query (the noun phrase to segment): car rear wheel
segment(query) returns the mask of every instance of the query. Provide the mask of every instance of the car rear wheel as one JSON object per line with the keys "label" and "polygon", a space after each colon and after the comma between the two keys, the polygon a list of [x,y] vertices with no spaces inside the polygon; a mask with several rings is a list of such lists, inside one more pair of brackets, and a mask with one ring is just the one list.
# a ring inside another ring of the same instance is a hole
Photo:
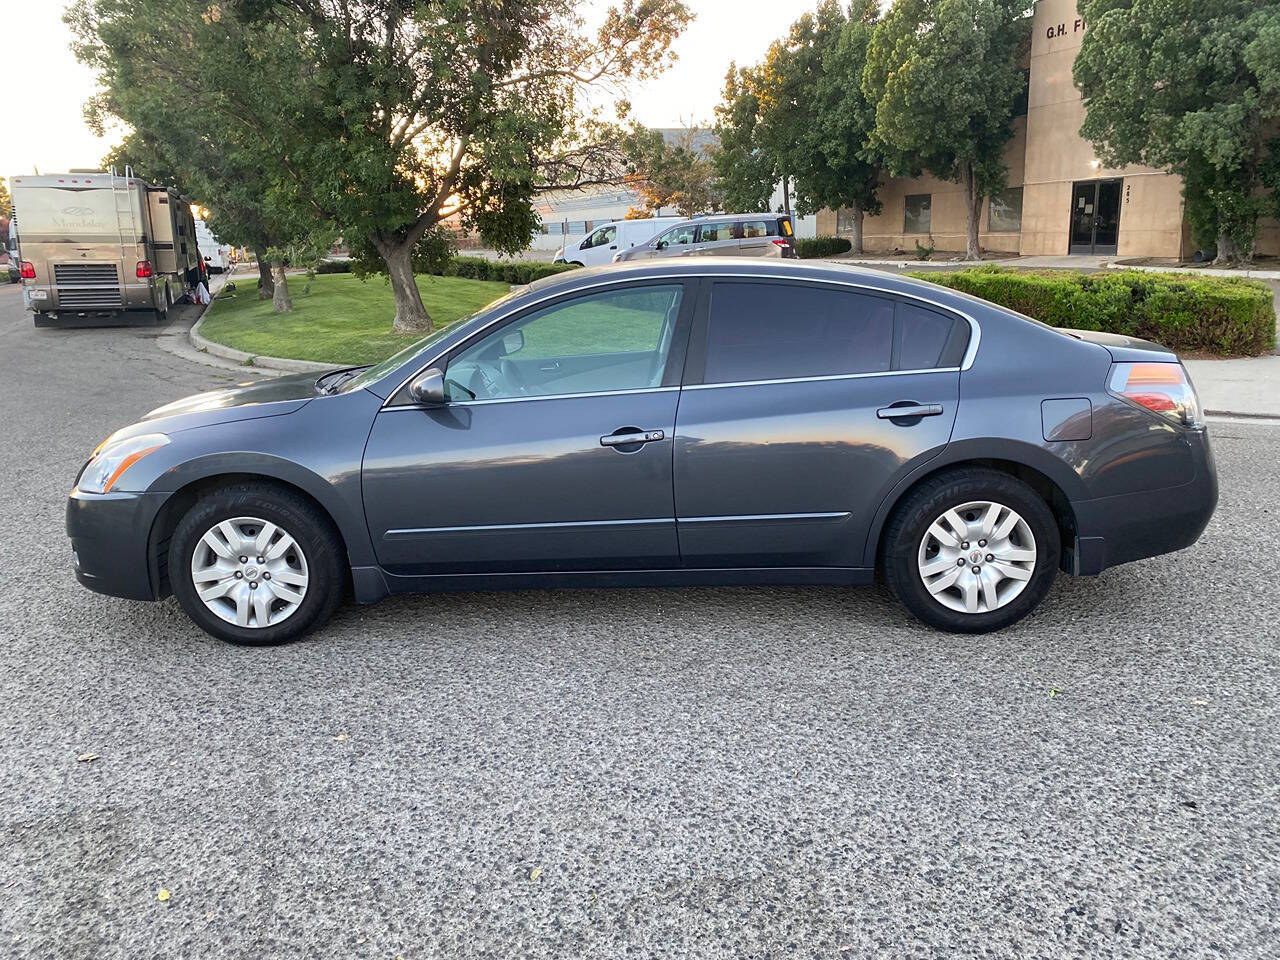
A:
{"label": "car rear wheel", "polygon": [[174,594],[192,620],[211,635],[236,644],[271,645],[293,640],[326,622],[340,602],[345,584],[341,545],[329,519],[313,504],[296,494],[265,484],[248,483],[225,487],[201,499],[179,522],[171,540],[168,568]]}
{"label": "car rear wheel", "polygon": [[1061,547],[1057,522],[1045,501],[1022,481],[998,471],[976,468],[951,471],[921,485],[897,508],[886,531],[884,565],[887,580],[904,605],[923,622],[951,632],[981,633],[1001,629],[1020,620],[1034,609],[1048,592],[1058,569]]}

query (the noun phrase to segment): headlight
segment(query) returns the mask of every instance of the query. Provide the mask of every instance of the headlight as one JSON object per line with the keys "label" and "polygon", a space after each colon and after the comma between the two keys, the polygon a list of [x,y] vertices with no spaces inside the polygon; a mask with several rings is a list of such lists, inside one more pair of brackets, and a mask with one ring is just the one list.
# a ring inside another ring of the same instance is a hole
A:
{"label": "headlight", "polygon": [[147,434],[112,443],[105,442],[97,448],[83,472],[78,485],[81,491],[91,493],[107,493],[130,467],[145,456],[171,442],[164,434]]}

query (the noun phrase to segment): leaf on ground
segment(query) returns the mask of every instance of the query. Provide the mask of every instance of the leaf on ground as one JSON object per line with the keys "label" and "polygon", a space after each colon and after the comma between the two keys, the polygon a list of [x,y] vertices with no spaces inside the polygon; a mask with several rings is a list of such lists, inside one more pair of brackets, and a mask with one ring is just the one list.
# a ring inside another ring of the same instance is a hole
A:
{"label": "leaf on ground", "polygon": [[528,878],[532,881],[538,881],[543,872],[543,866],[536,866],[530,873]]}
{"label": "leaf on ground", "polygon": [[84,753],[77,757],[78,762],[86,763],[95,761],[99,759],[99,755],[94,753]]}
{"label": "leaf on ground", "polygon": [[157,893],[157,900],[161,902],[169,902],[171,895],[169,890],[165,888],[160,888]]}
{"label": "leaf on ground", "polygon": [[350,734],[343,732],[334,736],[333,739],[336,742],[346,742],[351,739]]}
{"label": "leaf on ground", "polygon": [[1191,698],[1191,704],[1199,706],[1205,706],[1209,705],[1210,701],[1209,699],[1201,698]]}

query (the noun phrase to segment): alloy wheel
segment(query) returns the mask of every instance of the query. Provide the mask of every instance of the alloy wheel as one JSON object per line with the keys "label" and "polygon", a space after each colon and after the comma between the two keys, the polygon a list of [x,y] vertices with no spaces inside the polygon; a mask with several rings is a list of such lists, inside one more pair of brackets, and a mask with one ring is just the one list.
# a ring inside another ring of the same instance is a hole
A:
{"label": "alloy wheel", "polygon": [[306,557],[293,536],[274,523],[255,517],[238,517],[221,521],[209,529],[197,542],[191,561],[191,577],[199,598],[210,611],[226,622],[245,628],[263,628],[280,623],[295,614],[305,598],[309,581]]}
{"label": "alloy wheel", "polygon": [[928,527],[919,546],[917,561],[919,576],[934,599],[955,612],[971,614],[989,613],[1006,606],[1022,593],[1034,572],[1037,556],[1035,538],[1028,523],[1014,510],[1003,504],[990,501],[971,501],[947,510]]}

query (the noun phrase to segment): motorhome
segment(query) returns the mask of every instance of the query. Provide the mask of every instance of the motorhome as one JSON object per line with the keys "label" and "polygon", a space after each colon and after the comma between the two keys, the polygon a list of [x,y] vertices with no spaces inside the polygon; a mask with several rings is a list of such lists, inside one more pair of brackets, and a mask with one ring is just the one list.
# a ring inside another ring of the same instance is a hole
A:
{"label": "motorhome", "polygon": [[200,279],[200,262],[190,205],[173,189],[147,183],[126,168],[123,176],[108,172],[18,176],[9,178],[15,215],[22,223],[20,272],[25,307],[33,313],[36,326],[75,326],[164,321],[171,306]]}
{"label": "motorhome", "polygon": [[214,235],[202,219],[196,217],[194,221],[198,250],[210,273],[220,273],[228,271],[232,264],[233,249],[230,245],[221,243]]}

